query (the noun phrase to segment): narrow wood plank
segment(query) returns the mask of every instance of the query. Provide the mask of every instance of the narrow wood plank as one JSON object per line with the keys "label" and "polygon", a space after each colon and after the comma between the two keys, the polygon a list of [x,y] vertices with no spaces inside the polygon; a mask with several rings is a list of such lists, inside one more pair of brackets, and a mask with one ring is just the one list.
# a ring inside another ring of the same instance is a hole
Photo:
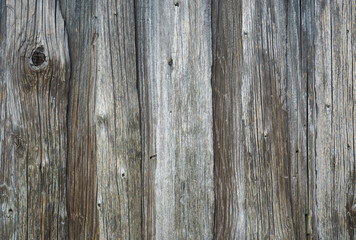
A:
{"label": "narrow wood plank", "polygon": [[71,59],[71,75],[69,93],[68,120],[67,188],[67,206],[69,222],[68,231],[68,239],[99,239],[99,223],[97,205],[97,156],[96,135],[94,109],[95,109],[95,90],[97,66],[97,47],[96,40],[98,36],[97,24],[98,20],[94,13],[96,5],[96,1],[68,0],[60,0],[61,7],[66,24],[69,38],[69,47]]}
{"label": "narrow wood plank", "polygon": [[97,153],[98,200],[100,233],[100,239],[141,239],[141,148],[140,125],[138,93],[137,82],[135,38],[135,21],[134,2],[123,0],[110,0],[108,1],[98,1],[95,13],[97,20],[97,29],[98,33],[96,54],[97,58],[95,93],[95,114]]}
{"label": "narrow wood plank", "polygon": [[242,20],[243,15],[242,10],[242,1],[224,1],[212,1],[213,58],[212,77],[213,102],[214,124],[214,151],[215,193],[215,210],[214,239],[247,239],[249,234],[246,229],[246,218],[248,217],[246,213],[246,181],[244,156],[245,152],[241,147],[241,143],[244,136],[243,131],[243,125],[241,120],[242,106],[241,96],[242,86],[242,62],[243,50],[242,45],[243,41]]}
{"label": "narrow wood plank", "polygon": [[1,1],[1,54],[2,70],[0,104],[1,115],[0,120],[0,163],[1,167],[0,178],[1,204],[0,239],[63,239],[67,236],[66,181],[67,127],[66,123],[68,94],[67,93],[70,70],[70,63],[66,31],[60,9],[56,1]]}
{"label": "narrow wood plank", "polygon": [[339,1],[321,1],[315,3],[315,28],[314,35],[315,57],[315,78],[310,87],[309,93],[311,102],[310,111],[314,119],[314,129],[311,129],[309,138],[314,139],[314,153],[311,157],[315,166],[313,174],[315,195],[314,203],[316,233],[314,238],[321,239],[355,239],[354,228],[355,224],[352,220],[352,207],[355,202],[355,170],[354,105],[355,107],[353,60],[354,55],[352,43],[355,39],[353,26],[355,17],[354,1]]}
{"label": "narrow wood plank", "polygon": [[174,1],[143,1],[139,0],[136,7],[137,11],[137,21],[141,114],[143,149],[144,199],[144,239],[212,239],[214,201],[213,180],[212,102],[211,87],[211,9],[209,0],[197,1],[180,0]]}
{"label": "narrow wood plank", "polygon": [[246,170],[246,192],[247,228],[251,238],[293,239],[294,231],[291,219],[290,184],[291,180],[290,171],[291,167],[288,152],[289,131],[288,126],[288,113],[286,105],[287,96],[286,59],[286,18],[287,6],[284,1],[259,2],[255,1],[251,2],[245,1],[243,5],[243,29],[246,33],[243,44],[243,58],[244,64],[242,73],[243,77],[242,94],[242,118],[245,137],[243,143],[246,150],[245,166]]}
{"label": "narrow wood plank", "polygon": [[287,148],[290,167],[290,177],[291,191],[290,195],[291,203],[291,211],[293,223],[294,239],[307,239],[311,236],[312,232],[310,224],[312,216],[311,212],[310,201],[312,190],[309,181],[309,167],[308,157],[309,153],[308,148],[308,114],[307,99],[308,95],[307,86],[308,78],[311,74],[312,65],[311,56],[312,40],[311,35],[313,21],[312,16],[313,10],[312,1],[308,1],[292,0],[286,5],[287,36],[286,43],[287,59],[286,66],[287,70],[286,93],[286,104],[288,115],[288,143]]}

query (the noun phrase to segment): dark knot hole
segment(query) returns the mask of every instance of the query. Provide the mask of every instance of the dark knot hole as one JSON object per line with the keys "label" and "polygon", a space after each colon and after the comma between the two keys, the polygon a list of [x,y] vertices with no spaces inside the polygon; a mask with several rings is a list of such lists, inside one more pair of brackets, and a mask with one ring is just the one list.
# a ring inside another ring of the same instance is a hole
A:
{"label": "dark knot hole", "polygon": [[38,47],[34,52],[32,55],[32,61],[35,66],[39,66],[43,64],[45,62],[46,58],[45,54],[42,52],[44,52],[44,48],[42,47]]}

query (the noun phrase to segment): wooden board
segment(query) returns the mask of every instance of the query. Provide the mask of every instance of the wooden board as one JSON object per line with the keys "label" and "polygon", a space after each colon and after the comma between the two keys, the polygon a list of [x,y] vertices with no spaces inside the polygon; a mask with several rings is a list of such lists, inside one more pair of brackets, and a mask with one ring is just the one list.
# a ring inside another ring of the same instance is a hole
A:
{"label": "wooden board", "polygon": [[64,239],[67,234],[66,181],[67,131],[66,119],[68,96],[68,84],[70,73],[70,63],[67,36],[61,11],[55,1],[47,1],[42,2],[30,1],[1,1],[1,47],[0,120],[0,163],[1,167],[0,184],[0,191],[2,211],[0,218],[0,239],[45,239],[60,238]]}
{"label": "wooden board", "polygon": [[70,216],[69,227],[70,239],[141,239],[141,149],[140,126],[136,63],[134,5],[132,1],[63,1],[61,5],[67,21],[70,38],[69,44],[71,52],[73,73],[71,78],[70,99],[68,118],[69,132],[68,178],[68,204]]}
{"label": "wooden board", "polygon": [[68,239],[98,239],[99,235],[99,227],[97,197],[97,157],[95,118],[94,114],[95,104],[96,64],[98,64],[96,54],[97,49],[95,40],[98,36],[95,26],[97,20],[94,16],[93,12],[95,6],[94,1],[70,1],[60,0],[63,15],[66,22],[66,27],[69,37],[69,46],[71,61],[71,77],[70,81],[68,110],[67,114],[68,134],[67,177],[67,198],[68,222]]}
{"label": "wooden board", "polygon": [[264,1],[221,1],[213,1],[213,52],[214,56],[213,73],[213,86],[215,177],[216,210],[215,215],[215,239],[303,239],[306,235],[305,216],[308,202],[307,159],[306,133],[307,128],[306,103],[306,79],[302,78],[301,53],[302,45],[300,35],[301,20],[300,15],[300,6],[298,1]]}
{"label": "wooden board", "polygon": [[315,215],[315,239],[354,239],[355,235],[354,231],[355,223],[352,219],[356,214],[351,210],[355,202],[355,158],[354,111],[355,103],[354,88],[355,74],[353,70],[355,53],[353,43],[355,36],[355,32],[353,28],[355,21],[355,3],[351,1],[323,1],[315,4],[315,29],[313,34],[315,51],[314,55],[315,63],[314,76],[309,83],[309,98],[310,126],[309,139],[313,139],[313,153],[309,158],[314,164],[313,178],[314,182],[314,194],[315,198],[313,203]]}
{"label": "wooden board", "polygon": [[212,239],[214,195],[213,188],[213,157],[211,75],[211,44],[210,15],[211,9],[209,0],[197,1],[137,1],[137,34],[140,92],[143,154],[144,199],[143,203],[144,213],[144,239]]}

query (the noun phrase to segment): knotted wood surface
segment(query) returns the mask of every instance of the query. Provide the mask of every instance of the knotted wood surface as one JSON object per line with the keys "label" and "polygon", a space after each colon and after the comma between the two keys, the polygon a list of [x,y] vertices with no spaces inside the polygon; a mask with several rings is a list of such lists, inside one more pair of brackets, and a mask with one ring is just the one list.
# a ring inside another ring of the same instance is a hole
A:
{"label": "knotted wood surface", "polygon": [[147,240],[218,239],[354,239],[356,223],[355,172],[355,116],[356,3],[350,0],[321,1],[281,0],[262,1],[252,0],[47,0],[0,0],[0,239],[143,239]]}

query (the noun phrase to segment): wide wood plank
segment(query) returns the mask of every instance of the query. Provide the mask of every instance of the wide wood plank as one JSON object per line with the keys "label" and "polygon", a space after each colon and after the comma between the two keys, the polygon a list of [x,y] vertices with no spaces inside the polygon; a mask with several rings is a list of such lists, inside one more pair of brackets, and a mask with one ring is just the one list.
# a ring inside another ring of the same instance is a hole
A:
{"label": "wide wood plank", "polygon": [[237,1],[218,1],[213,1],[213,77],[213,86],[215,177],[216,210],[215,215],[215,238],[223,239],[306,239],[306,220],[305,216],[308,206],[307,150],[306,79],[302,79],[301,54],[302,45],[300,31],[301,17],[299,1]]}
{"label": "wide wood plank", "polygon": [[62,0],[62,7],[68,25],[70,49],[72,54],[72,75],[70,92],[69,115],[68,187],[68,204],[70,220],[69,233],[71,239],[141,239],[141,145],[137,81],[135,39],[134,6],[133,1],[66,1]]}
{"label": "wide wood plank", "polygon": [[144,239],[212,239],[214,195],[213,186],[213,150],[212,127],[211,65],[212,61],[211,55],[210,0],[196,1],[181,0],[173,1],[143,1],[139,0],[136,7],[137,11],[137,34],[140,90],[143,156],[144,192]]}
{"label": "wide wood plank", "polygon": [[67,92],[70,73],[70,62],[66,31],[60,9],[56,1],[1,1],[1,61],[2,65],[0,89],[0,163],[1,167],[0,178],[0,191],[2,211],[0,218],[0,239],[64,239],[67,234],[66,185],[67,124],[66,120],[68,96]]}

